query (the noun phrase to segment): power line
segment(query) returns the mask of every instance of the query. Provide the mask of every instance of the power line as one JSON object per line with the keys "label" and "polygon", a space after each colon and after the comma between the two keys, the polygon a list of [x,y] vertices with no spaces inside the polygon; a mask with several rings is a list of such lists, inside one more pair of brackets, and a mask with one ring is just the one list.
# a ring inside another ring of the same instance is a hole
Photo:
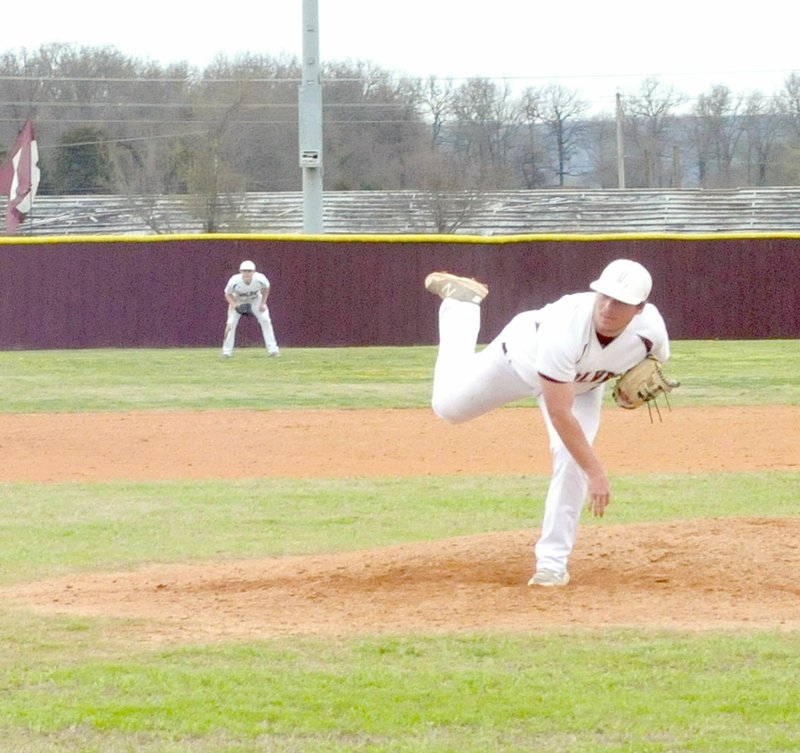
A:
{"label": "power line", "polygon": [[[13,107],[29,107],[34,106],[60,108],[104,108],[113,109],[146,108],[208,110],[228,110],[233,108],[243,110],[281,109],[296,110],[298,106],[297,102],[289,103],[244,103],[240,104],[226,103],[167,102],[163,103],[147,102],[103,102],[81,101],[48,101],[44,100],[39,102],[25,101],[0,101],[0,107],[6,106]],[[402,102],[395,103],[365,102],[330,102],[324,105],[325,109],[348,108],[377,109],[405,109],[410,107],[410,103]]]}
{"label": "power line", "polygon": [[[582,72],[566,74],[554,72],[533,74],[452,76],[395,74],[385,71],[393,80],[436,81],[465,81],[479,79],[494,81],[537,81],[587,79],[654,78],[667,78],[697,76],[791,75],[800,71],[800,65],[796,68],[695,70],[635,72]],[[212,84],[273,83],[302,84],[302,77],[246,77],[220,78],[190,75],[179,78],[166,78],[147,76],[74,76],[26,74],[20,75],[0,74],[0,81],[94,83],[181,84]],[[324,84],[347,83],[373,83],[378,77],[325,77],[324,72],[321,80]]]}

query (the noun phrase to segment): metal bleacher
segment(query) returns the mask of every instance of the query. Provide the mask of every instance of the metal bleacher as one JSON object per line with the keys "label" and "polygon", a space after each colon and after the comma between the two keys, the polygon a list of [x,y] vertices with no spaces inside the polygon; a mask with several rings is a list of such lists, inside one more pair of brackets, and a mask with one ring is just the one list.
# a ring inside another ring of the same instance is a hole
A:
{"label": "metal bleacher", "polygon": [[[553,234],[777,232],[800,232],[800,187],[715,190],[691,189],[552,189],[479,192],[375,191],[324,192],[323,197],[323,222],[325,234],[437,234],[489,236]],[[20,229],[22,235],[59,236],[201,234],[205,227],[199,197],[179,196],[40,196],[36,198],[33,213]],[[299,192],[253,193],[222,197],[216,201],[215,232],[276,235],[303,234],[303,194]]]}

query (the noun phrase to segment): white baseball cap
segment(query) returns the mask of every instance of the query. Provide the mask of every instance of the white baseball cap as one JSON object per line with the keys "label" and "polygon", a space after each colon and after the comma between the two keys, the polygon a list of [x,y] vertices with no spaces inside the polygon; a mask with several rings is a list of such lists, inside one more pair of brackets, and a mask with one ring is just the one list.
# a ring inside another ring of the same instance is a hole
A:
{"label": "white baseball cap", "polygon": [[639,305],[648,299],[652,286],[652,278],[648,271],[639,263],[625,259],[620,259],[612,262],[606,266],[599,278],[590,284],[590,289],[630,305]]}
{"label": "white baseball cap", "polygon": [[249,260],[245,260],[240,264],[239,271],[256,271],[256,266],[254,262]]}

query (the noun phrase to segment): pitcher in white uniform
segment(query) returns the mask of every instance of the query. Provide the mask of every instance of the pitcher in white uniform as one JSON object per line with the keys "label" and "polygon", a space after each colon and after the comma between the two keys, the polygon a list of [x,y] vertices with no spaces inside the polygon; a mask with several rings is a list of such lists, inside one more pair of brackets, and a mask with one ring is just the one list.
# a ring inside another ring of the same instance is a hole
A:
{"label": "pitcher in white uniform", "polygon": [[280,356],[280,351],[277,344],[267,304],[270,288],[270,282],[264,274],[257,272],[253,261],[247,260],[240,264],[239,272],[230,277],[224,289],[224,295],[228,305],[227,317],[221,356],[228,358],[232,357],[235,341],[236,330],[242,316],[252,314],[257,320],[261,328],[264,341],[269,356]]}
{"label": "pitcher in white uniform", "polygon": [[602,516],[612,497],[606,472],[592,446],[599,427],[605,384],[651,354],[663,363],[671,353],[664,319],[654,305],[646,302],[652,287],[651,275],[641,264],[621,258],[609,264],[587,292],[566,295],[544,307],[516,315],[490,344],[476,353],[480,321],[480,305],[489,288],[475,280],[437,271],[426,277],[425,288],[443,299],[439,311],[439,346],[434,375],[432,406],[435,413],[447,422],[461,423],[519,399],[536,397],[548,431],[552,456],[552,473],[546,500],[540,537],[535,547],[536,569],[528,584],[536,586],[565,586],[569,581],[568,560],[576,541],[581,510],[587,498],[592,514]]}

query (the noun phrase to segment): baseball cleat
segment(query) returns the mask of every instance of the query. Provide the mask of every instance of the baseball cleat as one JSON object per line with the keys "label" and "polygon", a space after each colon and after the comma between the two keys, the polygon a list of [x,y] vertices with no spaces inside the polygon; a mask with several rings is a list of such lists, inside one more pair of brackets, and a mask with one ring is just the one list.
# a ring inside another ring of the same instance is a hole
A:
{"label": "baseball cleat", "polygon": [[425,289],[429,292],[440,296],[443,300],[450,298],[460,301],[478,304],[488,295],[488,287],[472,278],[461,277],[445,272],[435,272],[428,275],[425,280]]}
{"label": "baseball cleat", "polygon": [[560,572],[545,568],[537,569],[535,573],[528,583],[529,586],[541,586],[546,587],[565,586],[569,583],[570,577],[566,570]]}
{"label": "baseball cleat", "polygon": [[280,357],[281,355],[280,351],[273,351],[268,353],[268,357]]}

